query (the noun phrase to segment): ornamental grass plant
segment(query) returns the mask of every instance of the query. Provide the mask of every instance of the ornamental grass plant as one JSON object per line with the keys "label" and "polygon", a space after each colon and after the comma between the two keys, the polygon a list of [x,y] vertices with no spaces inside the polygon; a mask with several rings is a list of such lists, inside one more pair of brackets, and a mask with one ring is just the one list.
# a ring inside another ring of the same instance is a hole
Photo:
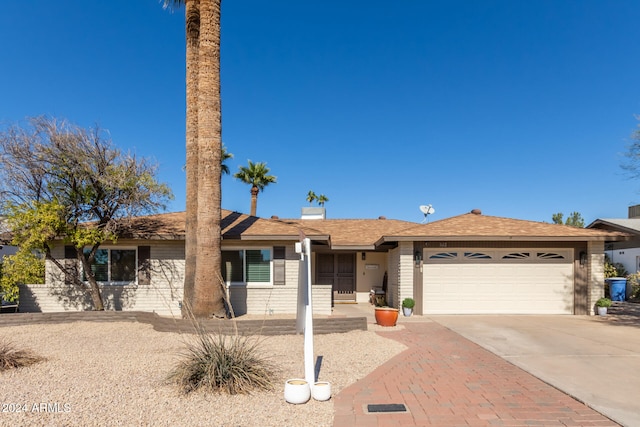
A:
{"label": "ornamental grass plant", "polygon": [[254,335],[244,336],[239,333],[232,306],[224,288],[224,282],[219,278],[219,284],[224,290],[224,302],[231,319],[221,320],[225,322],[232,322],[233,332],[229,334],[224,334],[221,327],[217,333],[210,332],[201,321],[194,316],[190,306],[185,306],[185,315],[189,318],[194,329],[194,334],[185,342],[186,348],[180,355],[176,365],[167,376],[168,381],[177,385],[183,393],[187,394],[197,390],[226,393],[231,395],[240,394],[249,394],[253,391],[271,390],[278,370],[261,349],[261,335]]}
{"label": "ornamental grass plant", "polygon": [[249,394],[253,391],[266,390],[272,390],[276,372],[275,366],[261,353],[259,336],[244,336],[237,333],[230,335],[226,335],[221,332],[215,333],[207,331],[205,327],[200,324],[196,324],[196,333],[191,340],[186,343],[186,347],[174,369],[167,376],[168,381],[177,385],[186,394],[197,390],[226,393],[231,395],[240,394]]}
{"label": "ornamental grass plant", "polygon": [[10,369],[29,366],[44,360],[45,359],[30,350],[17,348],[14,344],[4,339],[0,339],[0,372]]}

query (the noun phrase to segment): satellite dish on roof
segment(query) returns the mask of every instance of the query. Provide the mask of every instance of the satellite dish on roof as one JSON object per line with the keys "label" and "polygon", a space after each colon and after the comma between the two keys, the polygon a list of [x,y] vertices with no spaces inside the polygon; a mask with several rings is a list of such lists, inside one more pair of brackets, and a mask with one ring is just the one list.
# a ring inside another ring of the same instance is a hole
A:
{"label": "satellite dish on roof", "polygon": [[420,211],[424,214],[424,218],[423,222],[427,221],[428,219],[428,215],[435,213],[435,209],[433,208],[431,204],[427,205],[422,205],[419,207]]}
{"label": "satellite dish on roof", "polygon": [[432,206],[433,205],[422,205],[421,207],[420,205],[420,210],[423,214],[427,215],[432,214],[436,211],[435,210]]}

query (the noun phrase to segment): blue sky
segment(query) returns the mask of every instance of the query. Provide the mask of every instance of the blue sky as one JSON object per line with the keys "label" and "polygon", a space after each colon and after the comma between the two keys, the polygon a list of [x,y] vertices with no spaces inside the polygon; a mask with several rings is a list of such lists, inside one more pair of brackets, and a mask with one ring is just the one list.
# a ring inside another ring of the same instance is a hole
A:
{"label": "blue sky", "polygon": [[[258,216],[298,217],[309,189],[330,197],[325,206],[329,218],[393,218],[421,222],[419,205],[432,204],[436,210],[431,221],[465,213],[476,207],[490,215],[551,222],[552,213],[579,211],[588,223],[598,218],[626,217],[628,205],[640,203],[640,182],[627,179],[620,167],[631,135],[637,128],[640,100],[638,41],[640,37],[640,2],[593,0],[516,1],[344,0],[224,0],[222,14],[222,75],[223,141],[234,157],[227,163],[233,173],[248,160],[265,162],[279,181],[258,195]],[[158,161],[161,180],[171,186],[176,197],[167,210],[184,210],[184,120],[185,116],[184,11],[165,11],[158,0],[62,1],[26,0],[3,4],[0,20],[0,126],[11,124],[30,116],[47,114],[85,126],[99,125],[109,131],[115,144]],[[223,208],[249,213],[249,187],[226,175],[223,179]]]}

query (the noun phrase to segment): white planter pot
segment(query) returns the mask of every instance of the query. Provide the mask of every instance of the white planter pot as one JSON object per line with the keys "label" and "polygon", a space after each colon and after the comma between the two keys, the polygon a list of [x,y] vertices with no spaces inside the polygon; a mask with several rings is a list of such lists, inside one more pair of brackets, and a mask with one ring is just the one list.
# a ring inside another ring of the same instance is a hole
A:
{"label": "white planter pot", "polygon": [[407,317],[411,316],[412,314],[413,309],[411,308],[406,307],[402,307],[404,316]]}
{"label": "white planter pot", "polygon": [[606,316],[607,314],[607,307],[597,307],[597,311],[598,315],[602,316]]}
{"label": "white planter pot", "polygon": [[289,403],[296,404],[306,403],[310,399],[311,393],[309,384],[306,380],[302,379],[290,379],[286,381],[284,391],[284,396],[285,400]]}
{"label": "white planter pot", "polygon": [[328,382],[316,382],[312,388],[311,392],[312,396],[315,400],[321,401],[325,401],[330,399],[331,395],[331,384]]}

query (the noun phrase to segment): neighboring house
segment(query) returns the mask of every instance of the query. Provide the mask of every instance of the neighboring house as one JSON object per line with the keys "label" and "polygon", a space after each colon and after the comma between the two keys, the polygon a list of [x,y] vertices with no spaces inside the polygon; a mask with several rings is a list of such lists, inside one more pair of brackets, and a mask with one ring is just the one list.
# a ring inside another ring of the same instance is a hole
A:
{"label": "neighboring house", "polygon": [[2,257],[6,255],[12,255],[16,253],[18,248],[15,246],[10,245],[12,237],[10,232],[6,225],[5,219],[2,217],[0,217],[0,262],[2,262]]}
{"label": "neighboring house", "polygon": [[12,246],[7,244],[0,243],[0,261],[1,263],[3,257],[6,256],[13,255],[17,252],[18,248],[16,246]]}
{"label": "neighboring house", "polygon": [[[303,235],[312,240],[313,313],[330,315],[332,304],[344,302],[367,302],[372,289],[386,287],[388,304],[397,308],[405,297],[416,299],[415,314],[507,313],[512,314],[592,314],[595,301],[604,294],[604,241],[624,240],[630,236],[624,233],[487,216],[478,211],[426,224],[386,219],[326,219],[322,208],[322,214],[298,219],[260,218],[223,210],[222,273],[236,315],[295,313],[300,259],[295,247]],[[94,267],[101,274],[106,307],[113,309],[154,311],[162,314],[179,316],[184,272],[184,212],[134,218],[115,245],[104,244]],[[21,311],[50,311],[86,309],[90,307],[88,299],[65,284],[65,277],[48,262],[45,285],[27,285],[21,289]],[[54,256],[66,263],[76,264],[71,251],[61,243],[53,249]]]}
{"label": "neighboring house", "polygon": [[629,273],[635,273],[640,271],[640,205],[636,205],[628,207],[628,218],[612,218],[598,219],[587,226],[587,228],[614,231],[626,233],[632,236],[629,240],[607,242],[605,246],[605,252],[609,257],[613,263],[621,263]]}

